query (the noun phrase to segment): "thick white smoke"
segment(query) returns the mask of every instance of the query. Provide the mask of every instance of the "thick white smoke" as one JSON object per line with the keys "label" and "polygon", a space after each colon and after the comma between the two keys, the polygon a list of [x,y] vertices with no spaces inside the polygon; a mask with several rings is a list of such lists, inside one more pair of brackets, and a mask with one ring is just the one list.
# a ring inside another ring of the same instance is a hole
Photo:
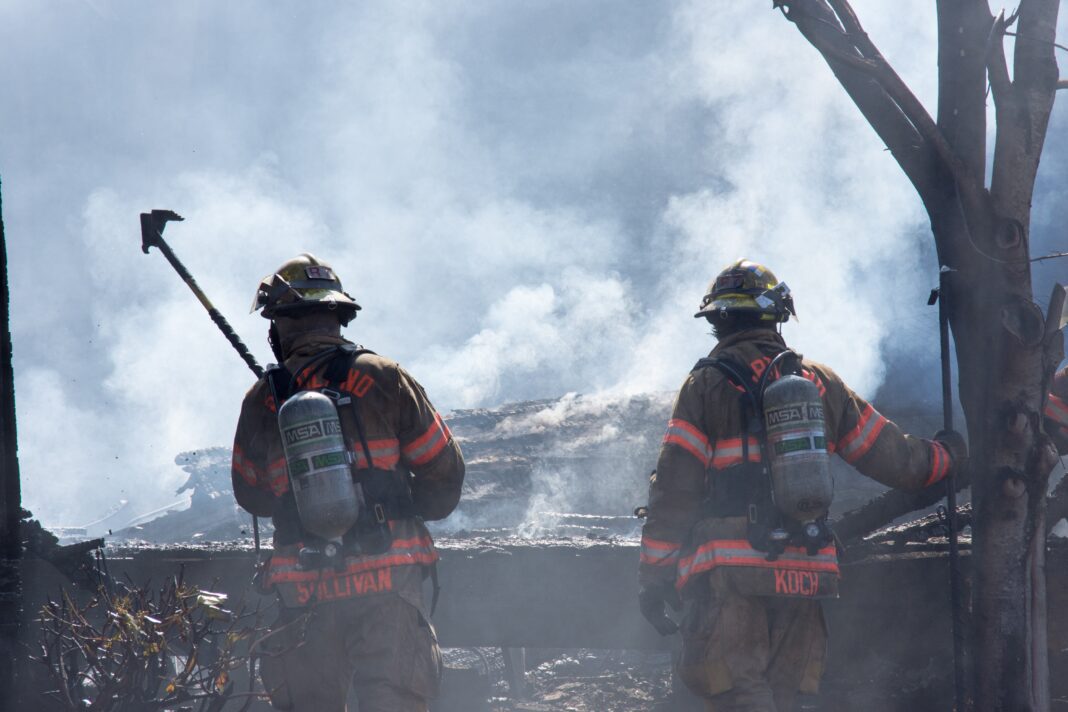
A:
{"label": "thick white smoke", "polygon": [[[9,96],[0,109],[7,141],[0,151],[12,279],[21,456],[26,504],[52,525],[93,520],[121,497],[143,512],[168,503],[185,476],[172,460],[179,451],[228,444],[250,374],[160,256],[139,253],[137,213],[170,207],[188,218],[165,232],[176,251],[262,362],[269,360],[263,320],[246,312],[258,278],[301,250],[331,261],[364,309],[350,336],[409,367],[442,410],[573,392],[635,393],[671,390],[713,342],[691,315],[713,273],[740,255],[768,263],[793,288],[802,320],[785,331],[798,349],[833,366],[857,389],[869,395],[882,383],[885,348],[930,335],[931,316],[921,303],[936,274],[921,207],[911,188],[814,51],[781,16],[751,3],[679,2],[625,5],[593,1],[532,4],[324,3],[305,13],[249,2],[135,6],[97,1],[61,11],[25,1],[0,7],[0,38],[10,59],[0,69]],[[934,106],[934,8],[921,0],[889,3],[856,3],[871,35],[928,106]],[[935,347],[925,344],[908,352],[929,358]]]}

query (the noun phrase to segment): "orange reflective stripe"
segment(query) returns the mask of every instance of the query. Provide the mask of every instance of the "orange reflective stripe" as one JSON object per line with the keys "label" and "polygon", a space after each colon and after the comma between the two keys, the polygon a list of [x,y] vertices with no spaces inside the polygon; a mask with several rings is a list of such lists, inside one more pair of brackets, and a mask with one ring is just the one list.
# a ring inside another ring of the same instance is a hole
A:
{"label": "orange reflective stripe", "polygon": [[[714,441],[713,447],[713,456],[711,462],[713,469],[723,469],[743,462],[743,443],[742,438],[731,438]],[[761,456],[759,440],[753,436],[748,437],[748,462],[761,462]]]}
{"label": "orange reflective stripe", "polygon": [[889,421],[879,413],[869,404],[862,412],[857,424],[852,430],[839,440],[837,449],[838,453],[851,464],[854,464],[869,451],[874,444],[882,430]]}
{"label": "orange reflective stripe", "polygon": [[951,463],[951,458],[948,451],[943,444],[936,441],[930,441],[931,451],[931,466],[928,477],[925,483],[925,487],[931,485],[940,481],[948,474]]}
{"label": "orange reflective stripe", "polygon": [[258,487],[262,478],[259,471],[253,462],[245,456],[241,447],[235,444],[233,449],[232,466],[232,471],[238,474],[249,486]]}
{"label": "orange reflective stripe", "polygon": [[692,554],[680,559],[676,587],[681,589],[693,576],[720,566],[730,566],[760,568],[775,570],[817,572],[839,574],[836,547],[832,544],[821,549],[811,557],[803,547],[788,546],[775,561],[768,561],[766,553],[754,550],[747,540],[711,540],[702,545]]}
{"label": "orange reflective stripe", "polygon": [[301,570],[298,557],[290,557],[278,555],[272,556],[268,583],[305,582],[325,580],[392,566],[419,565],[431,565],[439,559],[430,537],[423,536],[404,540],[395,540],[389,551],[379,555],[346,557],[347,565],[340,571],[329,569]]}
{"label": "orange reflective stripe", "polygon": [[[374,468],[390,470],[395,469],[400,459],[400,452],[399,441],[395,438],[381,438],[383,439],[368,440],[367,444],[371,454],[372,461]],[[355,469],[368,469],[367,459],[361,444],[353,450]]]}
{"label": "orange reflective stripe", "polygon": [[668,423],[668,427],[663,438],[663,443],[679,446],[700,461],[706,468],[709,464],[711,456],[711,449],[707,437],[695,426],[685,420],[677,419],[671,419]]}
{"label": "orange reflective stripe", "polygon": [[816,373],[808,369],[802,369],[802,376],[817,385],[819,394],[822,398],[826,393],[826,389],[822,381]]}
{"label": "orange reflective stripe", "polygon": [[1050,392],[1044,412],[1044,416],[1056,422],[1061,428],[1068,428],[1068,402]]}
{"label": "orange reflective stripe", "polygon": [[647,565],[659,566],[676,565],[681,548],[679,543],[656,540],[648,537],[643,534],[640,552],[640,562]]}
{"label": "orange reflective stripe", "polygon": [[284,458],[280,458],[268,465],[267,474],[267,486],[278,496],[280,496],[289,490],[289,482],[287,466]]}
{"label": "orange reflective stripe", "polygon": [[413,465],[418,466],[426,464],[435,458],[446,446],[451,434],[439,414],[435,413],[433,422],[424,433],[410,443],[404,446],[402,450],[405,458]]}

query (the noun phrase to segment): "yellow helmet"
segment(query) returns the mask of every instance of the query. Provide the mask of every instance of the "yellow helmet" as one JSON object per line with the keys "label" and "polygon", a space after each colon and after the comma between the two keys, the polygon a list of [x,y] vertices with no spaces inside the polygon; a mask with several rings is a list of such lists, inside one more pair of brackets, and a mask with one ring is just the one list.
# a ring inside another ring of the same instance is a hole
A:
{"label": "yellow helmet", "polygon": [[257,289],[251,311],[262,310],[262,316],[269,319],[279,316],[297,316],[312,310],[336,310],[342,325],[347,324],[361,308],[343,289],[341,282],[329,265],[319,260],[309,253],[303,253],[286,262],[272,274],[264,278]]}
{"label": "yellow helmet", "polygon": [[781,283],[767,267],[741,258],[723,270],[709,285],[695,318],[707,317],[717,312],[747,312],[760,314],[761,321],[784,322],[792,315],[796,315],[790,291],[785,283]]}

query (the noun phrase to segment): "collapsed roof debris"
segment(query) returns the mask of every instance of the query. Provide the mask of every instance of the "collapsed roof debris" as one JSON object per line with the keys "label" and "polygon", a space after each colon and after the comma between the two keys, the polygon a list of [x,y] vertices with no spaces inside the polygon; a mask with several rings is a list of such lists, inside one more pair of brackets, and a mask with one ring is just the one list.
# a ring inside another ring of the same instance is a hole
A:
{"label": "collapsed roof debris", "polygon": [[[464,451],[468,466],[460,507],[447,519],[431,526],[438,536],[535,536],[541,534],[585,536],[637,536],[639,523],[631,515],[635,506],[644,502],[648,476],[655,465],[660,440],[671,408],[671,394],[627,396],[568,394],[561,398],[508,404],[492,409],[457,410],[445,418]],[[182,453],[174,460],[189,476],[176,493],[191,492],[189,507],[115,531],[112,540],[164,544],[251,539],[251,518],[235,504],[230,483],[230,448],[211,447]],[[838,459],[832,459],[836,493],[831,515],[835,518],[866,503],[887,489],[858,475]],[[889,414],[907,430],[923,433],[937,428],[938,414]],[[265,540],[271,533],[269,521],[261,521]],[[863,534],[891,521],[875,521]]]}

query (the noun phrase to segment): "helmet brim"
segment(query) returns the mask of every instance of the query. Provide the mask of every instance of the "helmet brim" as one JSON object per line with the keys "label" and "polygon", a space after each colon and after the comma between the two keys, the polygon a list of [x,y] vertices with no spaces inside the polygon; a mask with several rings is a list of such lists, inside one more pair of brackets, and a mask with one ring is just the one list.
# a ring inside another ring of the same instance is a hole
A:
{"label": "helmet brim", "polygon": [[704,318],[714,313],[723,310],[728,311],[741,311],[757,313],[762,313],[766,310],[761,309],[752,296],[737,294],[720,295],[709,302],[694,314],[694,318]]}
{"label": "helmet brim", "polygon": [[313,311],[338,311],[350,315],[345,321],[351,320],[362,307],[344,292],[333,290],[304,290],[301,299],[268,307],[264,307],[260,315],[269,320],[279,316],[288,317],[297,317],[301,314]]}

